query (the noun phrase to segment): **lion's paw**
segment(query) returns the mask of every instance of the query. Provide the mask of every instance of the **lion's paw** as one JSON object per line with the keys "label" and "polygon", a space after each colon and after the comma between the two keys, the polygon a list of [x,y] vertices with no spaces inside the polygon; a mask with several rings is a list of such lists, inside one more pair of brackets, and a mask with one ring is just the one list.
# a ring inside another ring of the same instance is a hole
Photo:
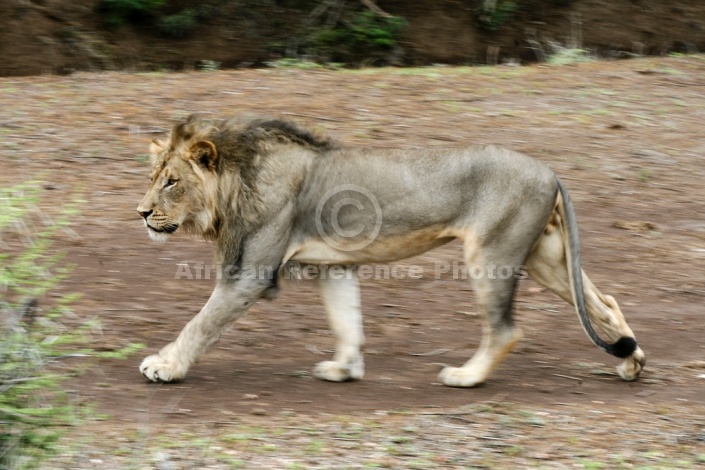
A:
{"label": "lion's paw", "polygon": [[337,382],[342,382],[350,380],[359,379],[363,378],[364,374],[364,365],[361,359],[346,364],[335,361],[324,361],[317,364],[314,370],[314,376],[322,380]]}
{"label": "lion's paw", "polygon": [[186,374],[187,368],[166,360],[160,355],[160,354],[156,354],[147,357],[143,360],[139,368],[140,371],[145,377],[154,382],[170,382],[182,379]]}
{"label": "lion's paw", "polygon": [[637,347],[633,354],[627,358],[624,362],[617,367],[617,372],[623,380],[629,381],[633,381],[637,380],[646,363],[645,355],[641,349]]}
{"label": "lion's paw", "polygon": [[439,380],[445,385],[451,387],[475,387],[484,383],[486,377],[467,367],[445,367],[439,374]]}

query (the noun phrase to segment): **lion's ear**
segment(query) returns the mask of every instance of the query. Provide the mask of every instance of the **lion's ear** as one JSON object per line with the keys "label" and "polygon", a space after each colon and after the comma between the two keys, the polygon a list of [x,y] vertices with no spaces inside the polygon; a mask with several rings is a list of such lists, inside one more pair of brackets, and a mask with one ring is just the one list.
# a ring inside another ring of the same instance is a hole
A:
{"label": "lion's ear", "polygon": [[158,139],[154,139],[150,144],[149,150],[151,163],[154,164],[158,157],[163,152],[167,149],[167,142]]}
{"label": "lion's ear", "polygon": [[215,171],[217,159],[218,157],[216,147],[211,141],[200,141],[193,144],[190,148],[190,155],[192,159],[209,171]]}

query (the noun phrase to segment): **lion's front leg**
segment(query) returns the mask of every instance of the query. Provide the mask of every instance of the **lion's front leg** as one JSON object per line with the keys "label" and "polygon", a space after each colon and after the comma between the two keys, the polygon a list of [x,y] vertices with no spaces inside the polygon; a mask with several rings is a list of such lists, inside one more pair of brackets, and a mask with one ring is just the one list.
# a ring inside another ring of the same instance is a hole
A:
{"label": "lion's front leg", "polygon": [[140,366],[140,372],[149,379],[155,382],[168,382],[177,381],[184,378],[191,364],[184,355],[180,355],[176,349],[176,342],[172,342],[163,347],[159,353],[148,356],[142,362]]}
{"label": "lion's front leg", "polygon": [[244,314],[249,306],[256,300],[262,291],[262,287],[257,285],[243,285],[239,283],[224,283],[217,286],[206,304],[201,310],[184,328],[175,341],[166,345],[156,354],[146,357],[140,365],[140,372],[149,379],[155,382],[172,382],[184,378],[191,365],[214,343],[218,340],[225,328]]}
{"label": "lion's front leg", "polygon": [[362,324],[359,287],[356,274],[352,268],[341,269],[329,268],[319,276],[318,283],[322,299],[327,313],[330,326],[336,338],[336,352],[332,361],[325,361],[318,363],[314,370],[314,375],[320,379],[338,382],[362,378],[364,374],[364,362],[360,348],[364,343]]}

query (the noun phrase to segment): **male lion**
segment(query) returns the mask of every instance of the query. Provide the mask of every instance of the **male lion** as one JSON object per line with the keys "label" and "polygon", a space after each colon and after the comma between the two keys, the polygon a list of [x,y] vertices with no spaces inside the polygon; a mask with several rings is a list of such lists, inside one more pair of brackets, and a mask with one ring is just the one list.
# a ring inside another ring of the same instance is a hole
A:
{"label": "male lion", "polygon": [[[243,315],[256,300],[276,293],[278,273],[291,261],[321,267],[317,280],[337,345],[333,360],[319,363],[314,370],[317,378],[336,382],[363,378],[364,368],[361,348],[363,341],[359,289],[354,265],[370,263],[385,263],[417,255],[457,238],[464,243],[464,258],[469,268],[494,266],[525,267],[531,277],[573,305],[589,338],[601,349],[624,360],[617,370],[624,380],[637,380],[646,360],[613,297],[601,294],[581,269],[577,225],[571,201],[564,186],[548,167],[525,155],[499,147],[483,146],[448,149],[399,149],[345,148],[282,120],[210,121],[193,116],[173,128],[166,140],[153,142],[151,183],[138,209],[152,238],[162,239],[178,230],[216,242],[221,277],[207,303],[183,329],[177,339],[143,361],[139,369],[149,380],[168,382],[184,378],[190,366],[215,342],[227,326]],[[487,275],[472,280],[486,320],[479,351],[461,367],[447,367],[440,372],[440,380],[447,386],[472,387],[482,383],[523,334],[511,319],[517,277]],[[613,343],[606,343],[596,333],[589,320],[594,321]],[[332,276],[335,267],[345,275]]]}

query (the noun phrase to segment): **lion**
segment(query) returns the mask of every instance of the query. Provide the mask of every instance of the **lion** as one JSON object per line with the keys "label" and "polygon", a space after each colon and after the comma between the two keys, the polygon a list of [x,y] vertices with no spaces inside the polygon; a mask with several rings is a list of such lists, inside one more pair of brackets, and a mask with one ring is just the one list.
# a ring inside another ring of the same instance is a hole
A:
{"label": "lion", "polygon": [[[217,249],[218,281],[206,304],[173,341],[143,360],[139,369],[150,381],[169,382],[183,379],[192,364],[258,299],[275,297],[280,276],[293,263],[318,267],[317,282],[336,343],[334,358],[315,365],[314,374],[319,379],[338,382],[364,378],[361,304],[356,265],[386,263],[414,256],[455,239],[462,241],[466,266],[474,268],[490,266],[524,267],[529,276],[574,306],[583,329],[594,345],[623,361],[616,369],[625,381],[637,380],[645,364],[645,357],[613,296],[601,294],[581,268],[578,231],[575,213],[566,188],[550,168],[527,155],[497,146],[476,146],[442,149],[350,148],[306,130],[289,121],[273,119],[213,120],[193,116],[175,125],[166,139],[151,142],[152,174],[148,190],[137,208],[151,238],[162,241],[178,231],[212,241]],[[513,302],[519,276],[484,275],[470,279],[485,318],[479,349],[462,367],[444,367],[438,379],[449,387],[474,387],[482,383],[523,336],[513,319]],[[595,322],[611,342],[601,339],[590,322]]]}

